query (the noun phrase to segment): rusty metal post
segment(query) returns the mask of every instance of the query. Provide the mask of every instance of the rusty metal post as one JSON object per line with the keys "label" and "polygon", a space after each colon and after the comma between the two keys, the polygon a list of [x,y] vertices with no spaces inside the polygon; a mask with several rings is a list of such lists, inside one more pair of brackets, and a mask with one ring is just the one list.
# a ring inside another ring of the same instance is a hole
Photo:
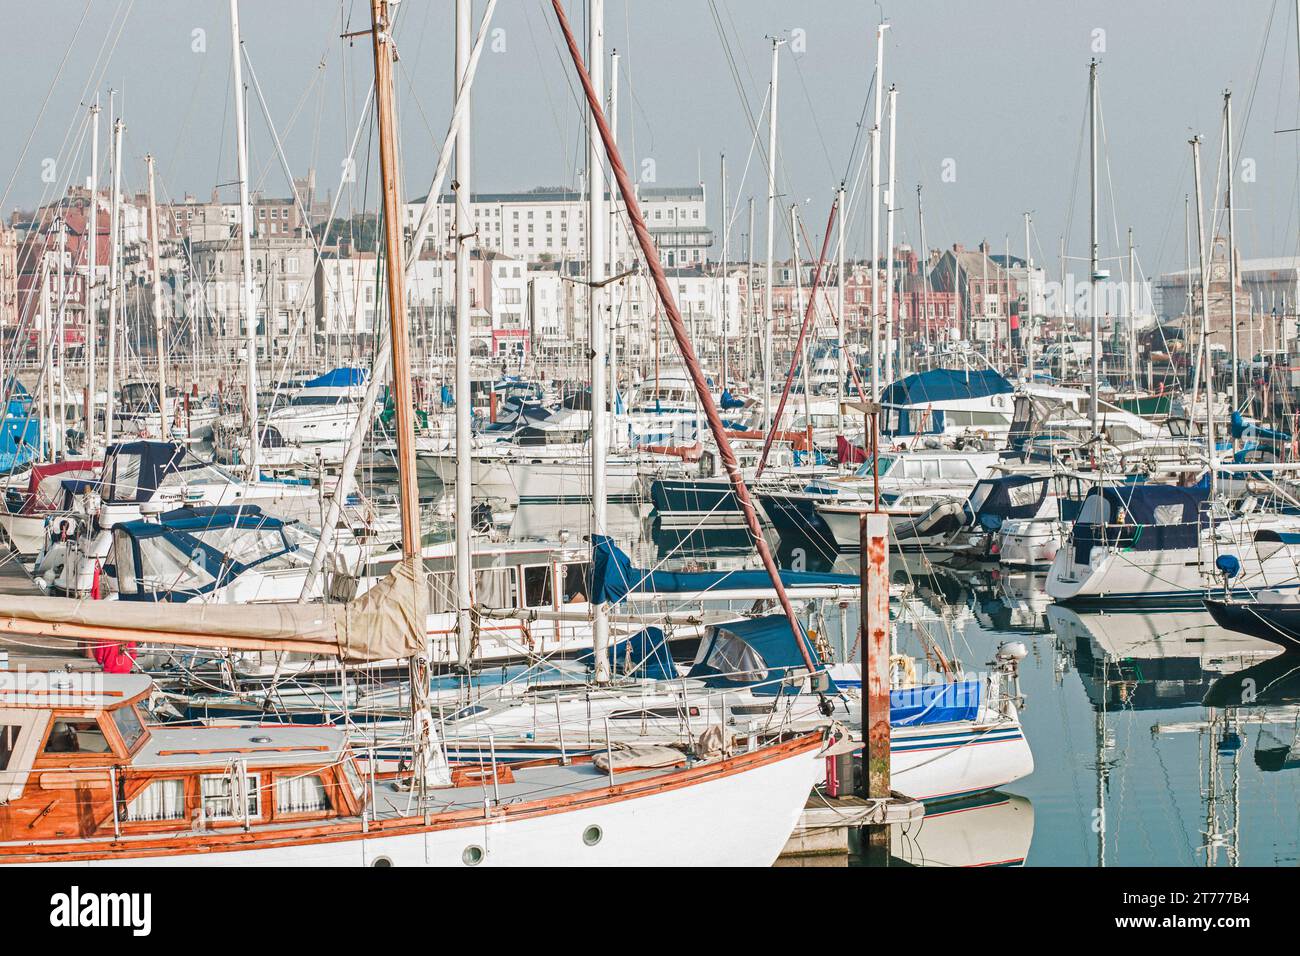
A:
{"label": "rusty metal post", "polygon": [[[879,510],[878,494],[874,510],[860,518],[861,578],[862,605],[861,612],[861,635],[863,683],[862,716],[864,796],[874,799],[888,799],[891,793],[890,772],[890,692],[889,663],[890,643],[889,596],[888,515]],[[889,854],[889,832],[885,825],[865,827],[862,837],[862,848],[869,862],[886,862]]]}

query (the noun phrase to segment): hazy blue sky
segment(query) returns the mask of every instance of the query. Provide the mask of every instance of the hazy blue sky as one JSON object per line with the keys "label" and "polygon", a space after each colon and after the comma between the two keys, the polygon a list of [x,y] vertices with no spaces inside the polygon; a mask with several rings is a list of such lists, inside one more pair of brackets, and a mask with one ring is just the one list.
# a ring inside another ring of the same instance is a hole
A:
{"label": "hazy blue sky", "polygon": [[[622,53],[622,147],[631,159],[653,158],[659,185],[704,181],[716,198],[720,152],[726,151],[733,191],[757,197],[761,251],[764,183],[759,151],[741,183],[752,136],[742,97],[758,112],[770,69],[766,35],[801,30],[806,49],[782,51],[780,122],[783,205],[800,200],[814,243],[848,163],[874,64],[874,26],[883,14],[889,21],[885,82],[898,84],[899,241],[917,243],[916,184],[923,184],[928,245],[989,239],[995,249],[1023,249],[1022,211],[1033,210],[1037,243],[1055,270],[1058,239],[1068,228],[1072,255],[1086,252],[1087,200],[1083,129],[1088,61],[1100,39],[1100,89],[1106,136],[1101,183],[1103,254],[1122,252],[1124,229],[1133,226],[1146,273],[1182,266],[1184,194],[1191,190],[1189,134],[1204,133],[1207,202],[1216,177],[1223,89],[1233,89],[1241,157],[1253,161],[1254,182],[1242,182],[1237,196],[1239,244],[1244,256],[1297,254],[1299,134],[1273,132],[1300,126],[1294,4],[1277,0],[1048,2],[1044,0],[916,0],[878,4],[830,0],[607,0],[607,43]],[[61,156],[59,184],[89,172],[88,145],[75,152],[86,89],[123,90],[118,109],[127,124],[126,180],[139,188],[146,151],[157,155],[163,196],[202,195],[234,178],[228,10],[225,0],[43,0],[0,0],[8,43],[0,72],[0,182],[5,213],[42,200],[42,160]],[[350,46],[338,34],[369,24],[365,0],[244,0],[241,9],[246,46],[295,171],[315,164],[321,189],[333,188],[372,69],[367,37]],[[474,189],[482,192],[578,182],[581,121],[576,87],[547,1],[501,0],[494,22],[505,50],[485,54],[476,88]],[[451,0],[404,0],[398,33],[400,94],[408,197],[425,191],[450,110],[452,38]],[[250,102],[254,180],[269,194],[288,194],[255,95]],[[852,254],[865,249],[866,193],[852,215]],[[366,138],[358,152],[359,187],[365,178],[375,151]],[[733,79],[714,13],[735,57],[743,92]],[[194,30],[205,30],[206,52],[194,52]],[[569,2],[570,17],[580,26],[585,4]],[[737,249],[746,224],[743,207],[735,229]],[[955,182],[942,180],[945,160],[952,160]]]}

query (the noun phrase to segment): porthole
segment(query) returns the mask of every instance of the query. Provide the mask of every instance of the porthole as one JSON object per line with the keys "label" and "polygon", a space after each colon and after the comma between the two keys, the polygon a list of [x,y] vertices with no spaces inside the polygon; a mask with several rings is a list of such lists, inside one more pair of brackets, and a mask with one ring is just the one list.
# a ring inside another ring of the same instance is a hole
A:
{"label": "porthole", "polygon": [[481,863],[484,857],[484,851],[482,847],[475,845],[471,845],[466,847],[462,854],[462,860],[465,865],[470,866],[475,866]]}
{"label": "porthole", "polygon": [[594,846],[600,842],[603,836],[603,832],[601,827],[597,825],[591,825],[586,828],[583,833],[583,842],[588,846]]}
{"label": "porthole", "polygon": [[374,859],[370,865],[373,867],[386,868],[394,865],[390,857],[384,856],[379,856]]}

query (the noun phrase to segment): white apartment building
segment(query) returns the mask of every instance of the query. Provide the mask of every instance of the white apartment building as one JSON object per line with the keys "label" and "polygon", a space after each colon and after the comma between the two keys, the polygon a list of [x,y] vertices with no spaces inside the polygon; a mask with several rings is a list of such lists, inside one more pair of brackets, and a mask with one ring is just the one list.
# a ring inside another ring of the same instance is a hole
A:
{"label": "white apartment building", "polygon": [[[483,193],[472,196],[472,212],[477,232],[476,247],[530,262],[587,260],[586,194],[575,190],[543,189],[523,193]],[[714,237],[708,225],[705,191],[703,185],[683,188],[643,186],[637,191],[639,200],[664,265],[671,269],[705,264]],[[621,201],[606,196],[610,203],[610,222],[606,230],[608,239],[607,272],[624,271],[633,260],[634,243]],[[452,248],[455,197],[447,193],[437,205],[424,247],[426,251],[444,251]],[[412,236],[424,203],[422,198],[404,206],[404,227],[408,236]]]}

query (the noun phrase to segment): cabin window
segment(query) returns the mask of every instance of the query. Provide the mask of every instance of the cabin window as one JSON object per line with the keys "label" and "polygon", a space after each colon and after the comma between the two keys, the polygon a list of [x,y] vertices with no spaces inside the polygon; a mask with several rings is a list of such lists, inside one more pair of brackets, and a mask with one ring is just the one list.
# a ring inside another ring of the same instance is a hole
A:
{"label": "cabin window", "polygon": [[197,590],[215,582],[215,577],[206,570],[201,563],[164,536],[155,536],[139,540],[140,570],[140,583],[148,591]]}
{"label": "cabin window", "polygon": [[1008,488],[1007,492],[1010,505],[1017,508],[1031,506],[1037,503],[1045,493],[1046,481],[1041,482],[1030,482],[1017,486]]}
{"label": "cabin window", "polygon": [[21,726],[0,724],[0,771],[5,771],[9,769],[9,763],[15,753],[19,736],[23,729]]}
{"label": "cabin window", "polygon": [[447,613],[457,610],[456,596],[453,572],[435,572],[429,576],[430,584],[430,613]]}
{"label": "cabin window", "polygon": [[550,605],[552,600],[551,579],[551,569],[549,565],[543,565],[523,568],[525,595],[525,607],[540,607]]}
{"label": "cabin window", "polygon": [[766,664],[760,655],[747,643],[724,631],[719,631],[715,640],[706,664],[729,680],[736,683],[750,683],[764,680],[768,675]]}
{"label": "cabin window", "polygon": [[134,500],[138,493],[142,459],[142,455],[120,453],[114,456],[112,470],[105,495],[106,500]]}
{"label": "cabin window", "polygon": [[495,568],[475,572],[475,602],[493,608],[507,608],[513,606],[513,570],[508,568]]}
{"label": "cabin window", "polygon": [[563,603],[581,603],[590,600],[591,590],[592,565],[588,562],[570,564],[561,566],[562,581]]}
{"label": "cabin window", "polygon": [[45,754],[102,754],[111,753],[111,749],[102,729],[95,719],[64,717],[54,718],[44,749]]}
{"label": "cabin window", "polygon": [[131,538],[124,532],[114,534],[113,550],[118,592],[122,594],[133,595],[137,593],[139,589],[135,571],[135,561]]}
{"label": "cabin window", "polygon": [[181,820],[186,818],[184,783],[183,779],[154,780],[128,803],[126,810],[126,820],[132,822],[141,822],[171,820]]}
{"label": "cabin window", "polygon": [[295,814],[317,812],[329,809],[329,804],[324,783],[320,775],[313,774],[276,778],[276,813]]}
{"label": "cabin window", "polygon": [[[204,817],[209,820],[221,820],[242,819],[245,815],[240,809],[239,799],[234,792],[238,779],[233,775],[222,774],[201,776],[201,798]],[[258,818],[261,812],[260,800],[259,777],[255,773],[244,777],[244,797],[248,818]]]}
{"label": "cabin window", "polygon": [[127,706],[111,712],[118,731],[122,738],[129,752],[144,733],[144,729],[134,706]]}
{"label": "cabin window", "polygon": [[1181,503],[1156,505],[1153,510],[1155,524],[1162,525],[1178,524],[1183,522],[1183,507]]}
{"label": "cabin window", "polygon": [[358,769],[354,760],[350,759],[345,759],[342,764],[347,782],[358,802],[364,802],[365,788]]}
{"label": "cabin window", "polygon": [[974,470],[970,463],[963,459],[945,459],[940,461],[940,475],[946,479],[968,479],[973,480],[975,476]]}

